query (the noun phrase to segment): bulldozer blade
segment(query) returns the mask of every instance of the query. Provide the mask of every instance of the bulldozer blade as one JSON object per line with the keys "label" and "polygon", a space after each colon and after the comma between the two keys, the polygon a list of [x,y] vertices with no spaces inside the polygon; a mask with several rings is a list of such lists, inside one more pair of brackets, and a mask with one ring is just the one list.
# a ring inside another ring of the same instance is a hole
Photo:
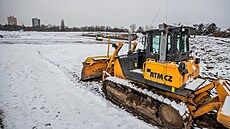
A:
{"label": "bulldozer blade", "polygon": [[[221,106],[218,112],[217,116],[217,120],[221,123],[226,127],[230,129],[230,85],[227,81],[223,82],[219,81],[221,85],[222,83],[223,87],[218,88],[218,90],[216,90],[222,94],[220,96],[219,94],[219,99],[222,100],[223,100],[223,104],[221,104]],[[223,94],[225,95],[222,95]]]}
{"label": "bulldozer blade", "polygon": [[96,56],[94,57],[89,57],[82,63],[83,65],[83,67],[81,75],[81,79],[82,81],[98,78],[102,77],[103,71],[105,71],[107,67],[107,65],[110,59],[110,57],[106,56]]}

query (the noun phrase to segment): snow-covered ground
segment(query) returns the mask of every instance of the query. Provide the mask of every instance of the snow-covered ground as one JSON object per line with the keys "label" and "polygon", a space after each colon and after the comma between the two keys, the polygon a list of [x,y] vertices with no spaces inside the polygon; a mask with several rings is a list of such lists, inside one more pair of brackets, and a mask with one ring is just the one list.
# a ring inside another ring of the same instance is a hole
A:
{"label": "snow-covered ground", "polygon": [[214,78],[218,78],[222,77],[226,79],[230,80],[230,39],[226,38],[219,38],[203,36],[198,36],[195,38],[190,40],[191,45],[190,48],[194,51],[193,54],[195,56],[200,58],[201,60],[201,65],[200,63],[201,69],[201,74],[202,76],[206,76]]}
{"label": "snow-covered ground", "polygon": [[0,94],[0,107],[4,114],[4,125],[9,129],[29,129],[36,128],[41,129],[45,128],[62,129],[86,129],[90,128],[95,129],[114,129],[119,128],[124,129],[131,128],[129,129],[152,128],[151,126],[133,116],[104,99],[100,91],[100,84],[93,82],[78,82],[82,66],[81,62],[88,56],[93,55],[102,55],[106,54],[107,44],[99,44],[92,38],[81,37],[78,33],[48,33],[26,32],[1,32],[0,34],[4,35],[4,39],[0,39]]}
{"label": "snow-covered ground", "polygon": [[[79,81],[81,73],[82,66],[81,62],[85,60],[87,56],[98,55],[105,55],[107,47],[106,40],[102,42],[98,42],[93,38],[80,36],[83,33],[37,32],[8,32],[0,31],[0,35],[4,35],[0,40],[0,108],[3,112],[4,116],[3,122],[6,129],[82,129],[132,129],[148,129],[156,128],[140,120],[109,102],[102,96],[101,87],[99,82],[83,82]],[[222,77],[230,79],[230,58],[229,54],[230,50],[230,43],[223,39],[216,39],[205,37],[197,37],[191,40],[191,47],[195,50],[194,55],[201,57],[201,71],[203,75]],[[127,51],[127,44],[122,50],[122,54]],[[116,43],[116,40],[111,41]]]}

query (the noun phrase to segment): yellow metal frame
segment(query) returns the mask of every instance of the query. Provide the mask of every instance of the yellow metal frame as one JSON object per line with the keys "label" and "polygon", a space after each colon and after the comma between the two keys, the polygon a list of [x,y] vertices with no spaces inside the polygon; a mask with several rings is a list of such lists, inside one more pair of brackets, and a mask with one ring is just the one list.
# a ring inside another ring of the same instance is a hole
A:
{"label": "yellow metal frame", "polygon": [[[199,65],[197,64],[195,64],[195,59],[190,59],[189,61],[185,62],[187,61],[182,62],[185,63],[186,67],[187,71],[188,69],[188,74],[182,75],[181,74],[178,69],[178,65],[174,62],[167,62],[163,63],[161,62],[157,62],[153,59],[149,58],[146,61],[145,65],[144,63],[144,72],[143,74],[145,79],[149,80],[163,84],[167,85],[172,87],[172,92],[176,91],[175,90],[175,88],[179,88],[187,82],[189,80],[198,77],[199,73]],[[196,69],[193,68],[195,67]]]}
{"label": "yellow metal frame", "polygon": [[111,73],[112,71],[112,64],[114,61],[117,54],[120,50],[123,45],[123,43],[119,42],[118,41],[117,47],[110,59],[110,60],[107,67],[106,72]]}
{"label": "yellow metal frame", "polygon": [[[227,116],[223,114],[221,110],[224,104],[226,96],[230,96],[230,89],[225,87],[229,87],[228,86],[227,82],[222,79],[219,79],[215,81],[198,90],[193,93],[194,97],[194,103],[197,105],[203,105],[201,106],[195,110],[192,110],[192,106],[187,104],[187,106],[192,114],[193,117],[195,118],[202,115],[207,113],[213,110],[217,110],[218,111],[217,116],[217,120],[225,126],[229,128],[230,128],[230,116]],[[210,90],[215,87],[218,94],[219,95],[215,97],[204,103],[200,103],[207,99],[211,95],[206,91]]]}
{"label": "yellow metal frame", "polygon": [[131,51],[133,53],[135,50],[137,46],[137,42],[135,41],[133,44]]}
{"label": "yellow metal frame", "polygon": [[95,56],[93,57],[88,57],[83,63],[83,67],[82,71],[81,80],[85,80],[95,78],[100,77],[102,76],[102,72],[105,70],[106,70],[109,58],[106,56]]}
{"label": "yellow metal frame", "polygon": [[120,64],[118,59],[115,59],[114,64],[114,76],[124,79],[126,79],[121,68]]}

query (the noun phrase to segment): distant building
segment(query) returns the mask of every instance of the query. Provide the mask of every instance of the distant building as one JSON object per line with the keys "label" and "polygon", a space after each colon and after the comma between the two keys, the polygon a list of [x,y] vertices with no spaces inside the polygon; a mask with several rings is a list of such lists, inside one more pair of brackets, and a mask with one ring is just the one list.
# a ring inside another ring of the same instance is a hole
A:
{"label": "distant building", "polygon": [[36,18],[32,18],[32,25],[35,29],[35,27],[40,27],[40,19]]}
{"label": "distant building", "polygon": [[7,16],[8,25],[15,25],[16,27],[17,23],[17,18],[13,16],[9,16],[8,18]]}

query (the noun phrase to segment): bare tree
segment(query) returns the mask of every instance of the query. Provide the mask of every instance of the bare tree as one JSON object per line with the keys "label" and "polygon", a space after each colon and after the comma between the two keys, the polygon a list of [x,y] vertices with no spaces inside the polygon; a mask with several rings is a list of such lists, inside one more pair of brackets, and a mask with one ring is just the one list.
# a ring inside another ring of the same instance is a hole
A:
{"label": "bare tree", "polygon": [[137,24],[131,24],[130,27],[131,32],[134,32],[135,31],[137,26],[135,25]]}
{"label": "bare tree", "polygon": [[144,32],[144,30],[142,26],[139,26],[137,30],[138,33]]}
{"label": "bare tree", "polygon": [[64,31],[65,30],[65,26],[63,18],[61,21],[61,30]]}

